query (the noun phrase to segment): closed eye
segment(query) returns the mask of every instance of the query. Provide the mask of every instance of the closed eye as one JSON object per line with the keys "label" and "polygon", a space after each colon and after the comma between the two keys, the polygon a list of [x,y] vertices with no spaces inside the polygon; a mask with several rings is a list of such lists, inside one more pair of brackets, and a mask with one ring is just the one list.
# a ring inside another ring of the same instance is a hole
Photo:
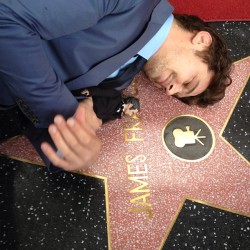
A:
{"label": "closed eye", "polygon": [[192,82],[194,78],[193,79],[182,84],[185,86],[186,87]]}
{"label": "closed eye", "polygon": [[[187,90],[188,91],[184,94],[188,95],[192,93],[198,86],[199,85],[199,81],[197,81],[195,85],[191,88]],[[187,86],[187,85],[186,84],[186,86]]]}

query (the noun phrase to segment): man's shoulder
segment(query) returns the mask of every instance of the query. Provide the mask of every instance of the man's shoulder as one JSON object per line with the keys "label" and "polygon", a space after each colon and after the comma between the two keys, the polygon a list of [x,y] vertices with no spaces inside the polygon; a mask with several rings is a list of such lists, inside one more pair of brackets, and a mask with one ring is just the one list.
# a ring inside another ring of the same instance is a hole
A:
{"label": "man's shoulder", "polygon": [[114,7],[113,12],[119,12],[123,11],[128,10],[137,6],[141,6],[139,5],[145,6],[145,5],[149,7],[150,8],[152,6],[156,6],[162,0],[125,0],[127,1],[121,0],[111,0],[112,4],[115,4],[115,9]]}

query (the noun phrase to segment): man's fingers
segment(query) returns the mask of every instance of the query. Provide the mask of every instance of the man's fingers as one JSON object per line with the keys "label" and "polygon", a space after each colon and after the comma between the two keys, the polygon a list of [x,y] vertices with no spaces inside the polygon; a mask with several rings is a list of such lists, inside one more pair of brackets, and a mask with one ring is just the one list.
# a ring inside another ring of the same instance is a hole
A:
{"label": "man's fingers", "polygon": [[56,147],[60,152],[63,156],[65,161],[66,160],[69,164],[69,165],[73,164],[77,166],[81,160],[80,158],[83,155],[79,153],[79,150],[82,150],[82,147],[74,136],[72,132],[70,131],[66,122],[62,117],[58,116],[55,119],[55,124],[50,125],[49,128],[49,132],[51,137],[54,142]]}
{"label": "man's fingers", "polygon": [[77,136],[78,141],[83,145],[88,146],[91,139],[92,135],[93,132],[87,127],[87,128],[81,125],[80,124],[78,121],[72,118],[69,118],[67,121],[67,123],[72,134],[74,134],[74,136]]}
{"label": "man's fingers", "polygon": [[58,129],[53,123],[52,125],[50,125],[48,130],[51,137],[55,144],[56,148],[62,152],[64,156],[66,156],[65,154],[68,150],[69,152],[69,146],[66,144],[64,139],[62,135]]}
{"label": "man's fingers", "polygon": [[73,118],[69,119],[72,121],[68,123],[68,122],[65,121],[63,117],[59,116],[56,116],[54,120],[55,124],[60,132],[61,138],[62,136],[63,141],[67,147],[66,149],[68,149],[69,146],[74,152],[78,144],[78,137],[76,133],[76,137],[70,128],[70,125],[71,127],[73,122],[74,124],[74,120]]}
{"label": "man's fingers", "polygon": [[[74,149],[77,154],[89,164],[92,164],[97,157],[93,157],[98,155],[100,151],[101,147],[101,142],[94,131],[93,130],[89,131],[88,129],[83,128],[83,126],[76,120],[72,118],[69,118],[67,122],[71,131],[77,138],[79,145],[77,145]],[[71,148],[75,146],[71,144]],[[85,154],[82,153],[85,152]]]}
{"label": "man's fingers", "polygon": [[[74,169],[82,168],[88,166],[93,163],[96,159],[100,151],[100,139],[96,135],[95,131],[87,126],[83,126],[77,121],[73,118],[69,118],[67,122],[60,116],[56,116],[54,120],[55,124],[49,125],[49,132],[53,141],[54,141],[56,147],[60,152],[63,156],[64,160],[68,162],[68,166],[66,163],[63,163],[63,168],[67,168],[72,165]],[[51,161],[57,161],[56,164],[61,164],[62,162],[61,160],[59,163],[58,158],[53,153]]]}
{"label": "man's fingers", "polygon": [[97,118],[95,113],[93,110],[91,102],[86,105],[79,105],[74,118],[69,118],[66,123],[64,118],[60,115],[56,116],[54,120],[54,124],[50,125],[48,130],[51,137],[55,145],[58,150],[57,152],[50,146],[46,143],[42,143],[42,149],[44,153],[48,158],[54,165],[62,168],[68,171],[81,169],[93,164],[100,152],[101,147],[101,143],[100,139],[96,136],[96,131],[100,126],[102,122]]}
{"label": "man's fingers", "polygon": [[69,170],[70,168],[70,164],[58,155],[54,150],[48,143],[45,142],[41,144],[41,148],[43,152],[46,156],[52,163],[55,166],[57,166],[66,170]]}
{"label": "man's fingers", "polygon": [[[59,150],[61,151],[64,156],[64,158],[68,159],[70,161],[76,161],[76,157],[83,158],[87,157],[85,155],[88,155],[92,152],[87,152],[91,150],[92,150],[93,141],[95,133],[91,130],[80,125],[74,118],[69,118],[66,123],[62,116],[56,116],[54,120],[55,124],[56,125],[59,133],[54,135],[54,138],[57,137],[56,145]],[[86,153],[84,156],[82,151],[86,151]],[[50,132],[50,127],[49,130]]]}

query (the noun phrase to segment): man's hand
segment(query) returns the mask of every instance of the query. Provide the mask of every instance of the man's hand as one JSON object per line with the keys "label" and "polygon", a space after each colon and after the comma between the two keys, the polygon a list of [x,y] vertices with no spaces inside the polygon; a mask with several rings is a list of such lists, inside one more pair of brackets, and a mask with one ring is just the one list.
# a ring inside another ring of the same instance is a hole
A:
{"label": "man's hand", "polygon": [[96,131],[102,124],[101,120],[97,118],[93,110],[91,103],[83,102],[77,109],[75,116],[70,118],[66,121],[62,116],[58,115],[54,118],[54,123],[49,126],[49,133],[55,145],[60,152],[62,157],[57,154],[50,145],[46,142],[42,143],[41,147],[44,153],[53,164],[55,166],[62,168],[67,171],[71,171],[83,169],[91,164],[95,161],[99,154],[101,147],[101,143],[100,139],[96,136]]}

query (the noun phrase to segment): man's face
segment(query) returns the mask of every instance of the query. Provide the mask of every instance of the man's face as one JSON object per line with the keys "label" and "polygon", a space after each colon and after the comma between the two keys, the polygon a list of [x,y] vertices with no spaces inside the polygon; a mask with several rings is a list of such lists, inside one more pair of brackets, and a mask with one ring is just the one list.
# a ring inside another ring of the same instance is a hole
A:
{"label": "man's face", "polygon": [[183,49],[168,51],[161,50],[148,60],[143,69],[146,75],[152,82],[156,87],[161,88],[165,91],[167,95],[173,95],[180,98],[183,97],[194,96],[199,94],[203,92],[208,87],[212,77],[213,77],[213,72],[208,70],[207,64],[203,63],[201,58],[196,55],[194,50],[182,48]]}
{"label": "man's face", "polygon": [[138,113],[138,110],[136,109],[130,109],[126,111],[125,115],[131,116],[132,117]]}
{"label": "man's face", "polygon": [[125,104],[124,110],[124,114],[128,116],[132,116],[131,117],[137,114],[138,113],[138,109],[132,109],[133,104],[129,103],[127,104]]}

